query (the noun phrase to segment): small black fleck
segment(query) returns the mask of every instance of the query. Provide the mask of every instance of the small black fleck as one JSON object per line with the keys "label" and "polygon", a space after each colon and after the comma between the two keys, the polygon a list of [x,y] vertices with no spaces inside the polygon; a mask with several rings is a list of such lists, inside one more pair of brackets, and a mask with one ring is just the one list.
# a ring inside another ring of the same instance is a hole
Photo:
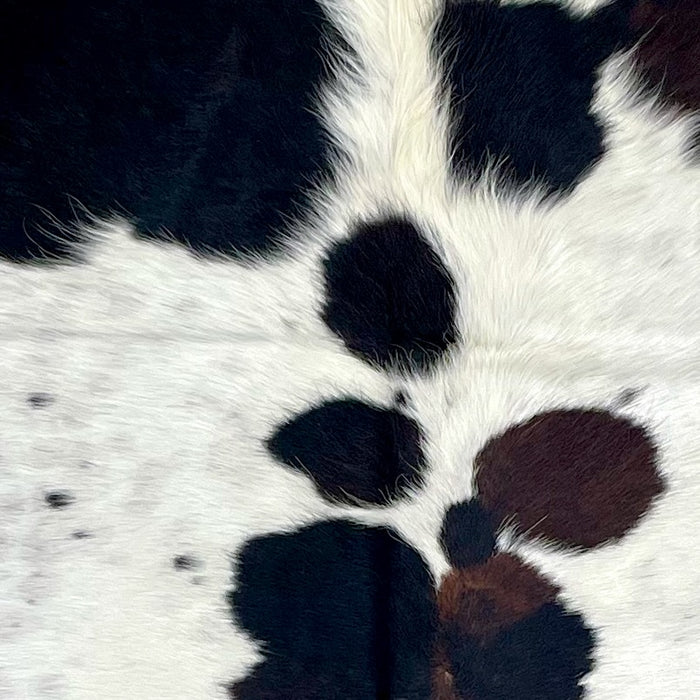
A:
{"label": "small black fleck", "polygon": [[45,494],[44,499],[47,504],[52,508],[58,509],[67,507],[73,503],[75,499],[68,493],[64,492],[50,492]]}
{"label": "small black fleck", "polygon": [[47,393],[39,392],[35,393],[28,394],[27,401],[32,408],[38,409],[47,407],[54,402],[54,397]]}
{"label": "small black fleck", "polygon": [[90,533],[85,531],[76,531],[72,533],[71,537],[74,539],[82,539],[91,538],[94,536]]}
{"label": "small black fleck", "polygon": [[626,406],[633,402],[641,393],[643,389],[635,388],[629,388],[622,391],[619,395],[617,401],[619,406]]}
{"label": "small black fleck", "polygon": [[394,401],[396,405],[404,407],[408,404],[408,397],[404,391],[400,390],[395,393],[394,397]]}
{"label": "small black fleck", "polygon": [[172,561],[173,567],[177,570],[191,570],[195,569],[199,567],[199,563],[196,558],[186,555],[179,555],[174,557]]}

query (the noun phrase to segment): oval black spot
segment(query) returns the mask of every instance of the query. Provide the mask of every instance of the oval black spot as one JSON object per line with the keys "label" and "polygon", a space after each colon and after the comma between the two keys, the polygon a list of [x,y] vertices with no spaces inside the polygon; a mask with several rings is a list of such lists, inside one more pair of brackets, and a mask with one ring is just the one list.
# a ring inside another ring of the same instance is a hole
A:
{"label": "oval black spot", "polygon": [[440,537],[443,548],[451,565],[457,568],[464,568],[482,563],[494,552],[495,544],[495,535],[491,525],[491,517],[481,506],[477,501],[469,501],[450,506],[444,518]]}
{"label": "oval black spot", "polygon": [[457,688],[461,696],[483,700],[509,700],[531,698],[542,700],[575,700],[582,697],[583,689],[579,683],[592,667],[591,655],[594,645],[593,635],[579,615],[571,613],[558,603],[547,603],[529,618],[516,623],[499,634],[491,643],[481,644],[474,639],[461,635],[456,628],[447,631],[444,640]]}
{"label": "oval black spot", "polygon": [[307,700],[366,700],[370,698],[429,698],[436,611],[430,573],[423,559],[394,532],[386,529],[366,527],[345,521],[332,521],[316,524],[290,534],[276,534],[251,540],[238,556],[237,587],[228,597],[236,620],[264,646],[265,659],[248,678],[231,686],[231,696],[241,700],[268,698],[303,698]]}
{"label": "oval black spot", "polygon": [[194,557],[187,555],[179,555],[174,557],[172,561],[173,567],[177,570],[191,570],[199,568],[199,561]]}
{"label": "oval black spot", "polygon": [[48,393],[40,392],[35,392],[37,393],[32,393],[27,396],[27,402],[31,407],[36,409],[43,408],[50,406],[54,401],[54,397]]}
{"label": "oval black spot", "polygon": [[52,508],[58,509],[67,507],[72,504],[75,500],[73,496],[66,492],[57,492],[50,492],[45,494],[44,499],[47,504]]}
{"label": "oval black spot", "polygon": [[268,448],[275,457],[290,467],[306,473],[314,482],[320,493],[328,500],[355,504],[359,501],[379,505],[386,505],[421,483],[421,476],[425,465],[420,427],[413,420],[393,410],[375,407],[356,400],[341,400],[326,403],[297,416],[279,428],[267,442]]}
{"label": "oval black spot", "polygon": [[538,178],[550,192],[569,189],[603,154],[603,130],[590,108],[599,64],[616,49],[631,41],[625,3],[614,3],[586,18],[574,18],[565,10],[552,3],[534,3],[523,7],[484,2],[447,0],[433,38],[434,52],[445,57],[446,80],[452,97],[453,169],[458,176],[481,170],[492,160],[501,161],[505,172],[522,184]]}
{"label": "oval black spot", "polygon": [[335,246],[325,261],[326,301],[323,313],[324,323],[342,339],[350,350],[369,362],[377,364],[386,369],[413,371],[426,369],[456,341],[454,282],[436,252],[409,220],[395,218],[357,226],[350,239]]}

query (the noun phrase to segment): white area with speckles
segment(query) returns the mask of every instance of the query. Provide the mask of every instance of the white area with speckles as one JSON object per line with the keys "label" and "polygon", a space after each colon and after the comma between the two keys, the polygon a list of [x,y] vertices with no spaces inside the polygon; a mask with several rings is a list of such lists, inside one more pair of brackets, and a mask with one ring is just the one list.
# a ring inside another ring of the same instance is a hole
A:
{"label": "white area with speckles", "polygon": [[[350,153],[335,187],[317,195],[317,207],[290,258],[257,265],[198,259],[175,245],[140,242],[123,223],[97,225],[78,265],[0,266],[0,698],[11,700],[181,699],[225,697],[224,684],[244,675],[257,658],[254,644],[232,625],[225,598],[231,579],[232,555],[249,537],[344,513],[368,523],[391,523],[423,553],[438,580],[448,567],[436,540],[445,507],[472,494],[471,459],[492,433],[542,410],[565,406],[606,406],[645,423],[657,439],[669,490],[638,528],[619,544],[576,556],[511,543],[562,585],[564,597],[598,630],[597,664],[586,680],[587,697],[596,700],[696,700],[700,679],[700,171],[683,150],[693,124],[634,96],[626,57],[616,56],[603,69],[594,107],[606,125],[607,154],[569,198],[541,205],[533,194],[510,194],[490,179],[466,187],[449,182],[444,112],[436,105],[436,71],[427,59],[428,31],[436,3],[425,0],[326,0],[367,65],[360,80],[346,76],[324,93],[324,112],[332,133]],[[407,380],[374,370],[349,354],[320,321],[322,251],[357,219],[385,211],[409,211],[444,258],[457,284],[462,344],[433,377]],[[408,409],[427,432],[430,468],[425,488],[401,505],[387,509],[334,508],[322,502],[308,479],[274,464],[260,443],[281,420],[323,398],[353,395],[386,406],[400,387],[410,396]],[[76,501],[64,509],[48,509],[43,497],[48,491],[68,491]],[[184,553],[201,562],[194,570],[175,570],[171,559]],[[35,409],[26,402],[30,392],[50,393],[54,403]],[[624,407],[617,398],[630,387],[641,391]]]}

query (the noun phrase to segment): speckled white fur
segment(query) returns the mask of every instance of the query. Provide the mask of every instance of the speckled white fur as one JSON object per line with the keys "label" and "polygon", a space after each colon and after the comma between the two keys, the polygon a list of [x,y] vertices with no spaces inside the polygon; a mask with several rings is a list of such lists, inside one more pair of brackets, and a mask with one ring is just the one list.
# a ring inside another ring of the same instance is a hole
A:
{"label": "speckled white fur", "polygon": [[[325,0],[325,4],[358,52],[363,70],[340,67],[337,81],[326,86],[319,110],[349,157],[338,169],[336,184],[315,193],[315,207],[289,258],[257,265],[198,259],[175,245],[137,241],[123,222],[96,224],[76,266],[0,266],[0,469],[0,699],[61,698],[67,700],[224,698],[223,684],[244,675],[257,658],[255,645],[231,623],[225,600],[231,577],[232,554],[250,537],[345,513],[363,522],[392,524],[424,555],[438,581],[448,567],[436,540],[445,507],[471,494],[472,458],[492,433],[544,409],[565,406],[604,406],[644,422],[658,441],[669,491],[623,542],[585,554],[566,554],[503,539],[562,585],[563,594],[598,631],[597,664],[585,683],[591,700],[694,700],[700,683],[700,317],[700,171],[684,153],[692,122],[636,95],[628,57],[615,55],[602,69],[593,107],[606,125],[606,155],[569,198],[543,203],[535,192],[502,187],[493,176],[458,186],[448,176],[446,126],[435,67],[428,58],[428,36],[437,3],[432,0]],[[419,379],[390,376],[353,359],[319,319],[322,252],[356,220],[384,212],[408,212],[424,229],[456,278],[462,343],[434,375]],[[323,503],[306,477],[277,466],[260,444],[278,422],[318,400],[350,394],[387,406],[396,389],[406,387],[412,412],[427,433],[430,468],[426,485],[409,500],[389,509],[339,508]],[[42,497],[46,490],[69,490],[76,502],[65,510],[47,510]],[[194,554],[204,565],[197,571],[175,571],[170,560],[177,554]],[[25,400],[35,390],[56,398],[50,409],[32,409]],[[622,406],[620,394],[638,388],[637,398]]]}

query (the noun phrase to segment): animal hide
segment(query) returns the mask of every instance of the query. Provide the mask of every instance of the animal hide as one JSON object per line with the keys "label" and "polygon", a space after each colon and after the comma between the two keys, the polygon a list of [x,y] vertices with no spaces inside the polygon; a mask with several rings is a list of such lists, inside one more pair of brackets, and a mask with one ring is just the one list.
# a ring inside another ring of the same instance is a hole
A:
{"label": "animal hide", "polygon": [[69,1],[45,8],[38,0],[9,1],[1,9],[0,150],[0,698],[322,700],[695,700],[700,686],[700,303],[700,171],[697,157],[700,99],[699,0],[528,1],[384,0]]}

